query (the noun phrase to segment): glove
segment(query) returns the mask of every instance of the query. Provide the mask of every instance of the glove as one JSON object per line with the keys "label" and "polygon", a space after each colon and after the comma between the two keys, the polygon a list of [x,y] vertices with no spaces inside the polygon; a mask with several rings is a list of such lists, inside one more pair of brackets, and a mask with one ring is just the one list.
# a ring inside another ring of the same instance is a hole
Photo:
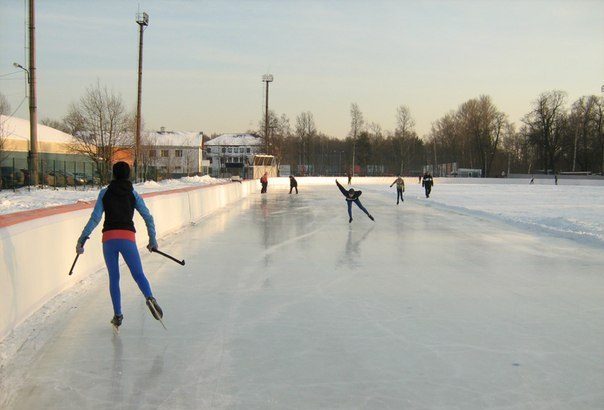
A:
{"label": "glove", "polygon": [[158,250],[158,245],[153,243],[149,243],[147,246],[147,250],[148,248],[149,252],[153,252],[154,250]]}
{"label": "glove", "polygon": [[79,242],[77,242],[76,247],[76,253],[79,255],[84,253],[84,245]]}

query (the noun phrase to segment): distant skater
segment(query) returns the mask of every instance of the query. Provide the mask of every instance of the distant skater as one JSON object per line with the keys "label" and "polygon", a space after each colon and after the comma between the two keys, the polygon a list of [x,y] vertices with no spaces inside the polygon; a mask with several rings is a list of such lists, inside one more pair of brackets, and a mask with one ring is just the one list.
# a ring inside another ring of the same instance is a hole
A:
{"label": "distant skater", "polygon": [[84,253],[84,244],[101,219],[104,211],[105,215],[103,227],[102,244],[104,257],[109,275],[109,286],[114,312],[114,316],[111,322],[116,329],[122,324],[123,316],[121,308],[120,277],[118,256],[121,254],[140,290],[146,299],[146,303],[154,317],[159,320],[163,317],[163,313],[152,293],[150,285],[144,273],[135,239],[135,229],[133,221],[134,210],[137,210],[145,222],[149,239],[147,248],[150,252],[159,248],[156,239],[156,232],[153,218],[140,195],[133,188],[132,184],[129,180],[130,168],[128,164],[120,161],[113,165],[113,179],[107,188],[101,190],[90,218],[77,241],[76,250],[78,254]]}
{"label": "distant skater", "polygon": [[405,192],[405,187],[404,180],[400,175],[396,177],[398,178],[389,186],[392,187],[395,183],[397,186],[397,206],[399,203],[399,199],[400,197],[400,201],[404,202],[403,195],[404,190]]}
{"label": "distant skater", "polygon": [[555,185],[558,185],[558,179],[557,175],[554,175],[554,179]]}
{"label": "distant skater", "polygon": [[349,171],[347,171],[347,176],[348,180],[347,184],[350,185],[351,185],[352,177],[352,173]]}
{"label": "distant skater", "polygon": [[534,184],[534,177],[533,175],[529,183],[530,184]]}
{"label": "distant skater", "polygon": [[433,180],[432,175],[427,172],[426,172],[423,177],[422,182],[422,186],[425,190],[425,194],[426,198],[429,198],[433,184]]}
{"label": "distant skater", "polygon": [[418,175],[420,176],[417,178],[419,178],[418,183],[421,184],[422,180],[422,175]]}
{"label": "distant skater", "polygon": [[346,199],[348,209],[349,219],[349,223],[351,223],[353,219],[352,216],[352,205],[353,201],[373,222],[375,220],[373,216],[369,213],[361,203],[359,198],[363,191],[356,191],[352,188],[347,190],[336,180],[336,184]]}
{"label": "distant skater", "polygon": [[298,193],[298,186],[297,181],[292,174],[289,176],[290,182],[290,189],[289,194],[291,194],[293,189],[295,189],[297,195]]}
{"label": "distant skater", "polygon": [[268,174],[266,171],[260,179],[260,181],[262,186],[261,191],[261,193],[265,193],[267,192],[268,182]]}

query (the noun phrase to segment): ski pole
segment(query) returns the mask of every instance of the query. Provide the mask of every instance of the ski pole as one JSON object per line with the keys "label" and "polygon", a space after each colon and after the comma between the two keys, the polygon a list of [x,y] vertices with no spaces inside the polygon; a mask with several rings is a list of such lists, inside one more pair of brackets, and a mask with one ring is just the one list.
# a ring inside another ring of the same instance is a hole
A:
{"label": "ski pole", "polygon": [[183,266],[185,265],[185,260],[183,259],[182,261],[177,259],[172,256],[165,253],[156,249],[152,249],[152,252],[155,252],[178,263]]}
{"label": "ski pole", "polygon": [[[73,262],[70,270],[69,273],[70,277],[73,273],[73,270],[78,259],[80,255],[81,254],[77,253],[75,258]],[[83,247],[85,243],[89,237],[86,237],[84,240],[83,244],[82,242],[82,247]]]}

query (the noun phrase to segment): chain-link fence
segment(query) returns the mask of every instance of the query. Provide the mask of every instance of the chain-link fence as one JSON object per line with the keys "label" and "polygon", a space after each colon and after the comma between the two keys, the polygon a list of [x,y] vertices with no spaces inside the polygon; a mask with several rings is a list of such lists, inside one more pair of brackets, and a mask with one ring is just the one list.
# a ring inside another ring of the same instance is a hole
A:
{"label": "chain-link fence", "polygon": [[[108,170],[102,164],[98,166],[92,162],[78,161],[40,160],[38,167],[38,186],[42,188],[59,189],[82,189],[97,188],[110,179],[110,169]],[[12,158],[3,162],[0,168],[0,189],[10,189],[14,190],[24,187],[30,187],[34,186],[34,179],[31,173],[30,162],[26,159]]]}

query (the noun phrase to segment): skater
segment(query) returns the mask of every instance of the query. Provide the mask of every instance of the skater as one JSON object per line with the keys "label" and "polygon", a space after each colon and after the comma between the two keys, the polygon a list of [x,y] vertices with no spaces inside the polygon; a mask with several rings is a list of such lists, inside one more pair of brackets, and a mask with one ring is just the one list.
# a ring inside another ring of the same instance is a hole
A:
{"label": "skater", "polygon": [[348,180],[347,184],[350,185],[351,185],[352,177],[352,173],[349,171],[347,171],[347,176]]}
{"label": "skater", "polygon": [[297,181],[292,174],[289,176],[290,184],[290,189],[289,194],[291,194],[293,189],[295,189],[297,195],[298,193],[298,188]]}
{"label": "skater", "polygon": [[155,227],[153,218],[140,195],[133,188],[132,184],[129,180],[130,168],[128,164],[120,161],[113,165],[113,179],[107,188],[101,190],[90,218],[76,244],[76,252],[80,254],[84,253],[84,243],[101,220],[103,212],[105,212],[102,240],[103,252],[109,275],[109,285],[114,313],[111,323],[118,329],[123,319],[119,281],[120,279],[118,256],[121,254],[140,290],[146,299],[146,303],[154,317],[159,320],[163,317],[163,313],[152,293],[150,285],[144,273],[135,239],[135,229],[133,221],[134,210],[136,209],[144,219],[149,239],[147,249],[151,252],[158,249]]}
{"label": "skater", "polygon": [[422,187],[424,187],[425,191],[426,198],[430,198],[429,197],[433,183],[433,179],[431,175],[427,172],[426,172],[423,177],[422,182]]}
{"label": "skater", "polygon": [[266,171],[260,179],[260,181],[262,185],[261,193],[265,193],[267,192],[268,182],[268,174]]}
{"label": "skater", "polygon": [[403,195],[404,190],[405,192],[405,187],[404,180],[400,175],[396,177],[398,178],[389,186],[392,187],[395,183],[397,186],[397,206],[399,203],[399,199],[400,197],[400,201],[404,202]]}
{"label": "skater", "polygon": [[530,184],[534,184],[534,177],[533,175],[529,183]]}
{"label": "skater", "polygon": [[557,175],[554,175],[555,186],[556,185],[558,185],[558,179]]}
{"label": "skater", "polygon": [[336,184],[342,193],[346,198],[348,209],[349,219],[349,223],[351,223],[353,219],[352,216],[352,203],[354,202],[362,211],[366,213],[369,218],[373,221],[375,220],[373,216],[368,212],[360,202],[359,198],[363,191],[356,191],[352,188],[347,190],[336,180]]}

